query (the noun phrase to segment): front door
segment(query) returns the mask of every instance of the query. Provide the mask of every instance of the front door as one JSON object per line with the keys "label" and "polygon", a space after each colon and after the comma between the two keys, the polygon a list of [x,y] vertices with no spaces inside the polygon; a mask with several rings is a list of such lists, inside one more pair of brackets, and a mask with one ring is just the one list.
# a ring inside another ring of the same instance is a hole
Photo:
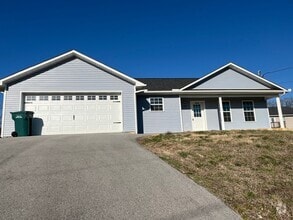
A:
{"label": "front door", "polygon": [[203,101],[193,101],[191,102],[191,106],[192,112],[191,110],[192,116],[191,114],[192,125],[192,129],[195,131],[200,131],[207,130],[206,122],[205,107],[205,102]]}

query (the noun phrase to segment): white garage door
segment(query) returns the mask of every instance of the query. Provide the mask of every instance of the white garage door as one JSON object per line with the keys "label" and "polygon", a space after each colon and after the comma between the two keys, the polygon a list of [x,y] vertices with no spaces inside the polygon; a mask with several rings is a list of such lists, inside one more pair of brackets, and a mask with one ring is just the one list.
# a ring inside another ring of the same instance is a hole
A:
{"label": "white garage door", "polygon": [[75,94],[77,95],[69,94],[42,94],[40,95],[26,95],[24,99],[25,100],[24,107],[25,111],[34,111],[33,128],[33,134],[65,134],[88,133],[117,132],[122,132],[122,111],[121,94]]}

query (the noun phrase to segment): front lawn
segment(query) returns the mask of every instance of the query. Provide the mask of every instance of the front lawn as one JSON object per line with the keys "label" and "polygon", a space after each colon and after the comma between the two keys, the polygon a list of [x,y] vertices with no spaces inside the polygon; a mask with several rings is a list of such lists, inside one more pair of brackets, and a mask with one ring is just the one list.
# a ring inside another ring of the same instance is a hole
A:
{"label": "front lawn", "polygon": [[223,200],[229,206],[236,211],[245,219],[293,219],[293,131],[257,130],[249,130],[245,131],[220,131],[200,132],[176,133],[169,133],[142,137],[138,139],[138,142],[180,171],[187,175],[197,183],[205,187],[211,192]]}

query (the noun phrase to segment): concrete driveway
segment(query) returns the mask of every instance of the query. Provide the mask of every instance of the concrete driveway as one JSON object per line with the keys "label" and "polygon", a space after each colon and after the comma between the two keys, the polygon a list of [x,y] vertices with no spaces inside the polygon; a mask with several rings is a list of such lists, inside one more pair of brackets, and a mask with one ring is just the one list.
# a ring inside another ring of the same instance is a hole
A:
{"label": "concrete driveway", "polygon": [[45,136],[18,138],[8,138],[0,139],[0,219],[7,219],[150,219],[238,219],[241,218],[215,197],[202,188],[155,156],[138,145],[135,141],[135,135],[127,134],[86,134],[82,135]]}

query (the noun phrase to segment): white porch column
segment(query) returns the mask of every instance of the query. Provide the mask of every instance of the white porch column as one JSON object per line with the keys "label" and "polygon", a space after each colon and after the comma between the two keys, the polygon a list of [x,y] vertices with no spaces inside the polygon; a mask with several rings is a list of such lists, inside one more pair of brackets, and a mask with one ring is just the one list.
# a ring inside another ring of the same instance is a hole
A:
{"label": "white porch column", "polygon": [[280,127],[283,128],[285,128],[284,123],[283,115],[282,110],[280,99],[279,95],[277,98],[276,96],[276,101],[278,113],[280,123]]}
{"label": "white porch column", "polygon": [[225,130],[224,118],[223,113],[223,112],[222,97],[218,97],[219,104],[220,116],[220,120],[221,130]]}

